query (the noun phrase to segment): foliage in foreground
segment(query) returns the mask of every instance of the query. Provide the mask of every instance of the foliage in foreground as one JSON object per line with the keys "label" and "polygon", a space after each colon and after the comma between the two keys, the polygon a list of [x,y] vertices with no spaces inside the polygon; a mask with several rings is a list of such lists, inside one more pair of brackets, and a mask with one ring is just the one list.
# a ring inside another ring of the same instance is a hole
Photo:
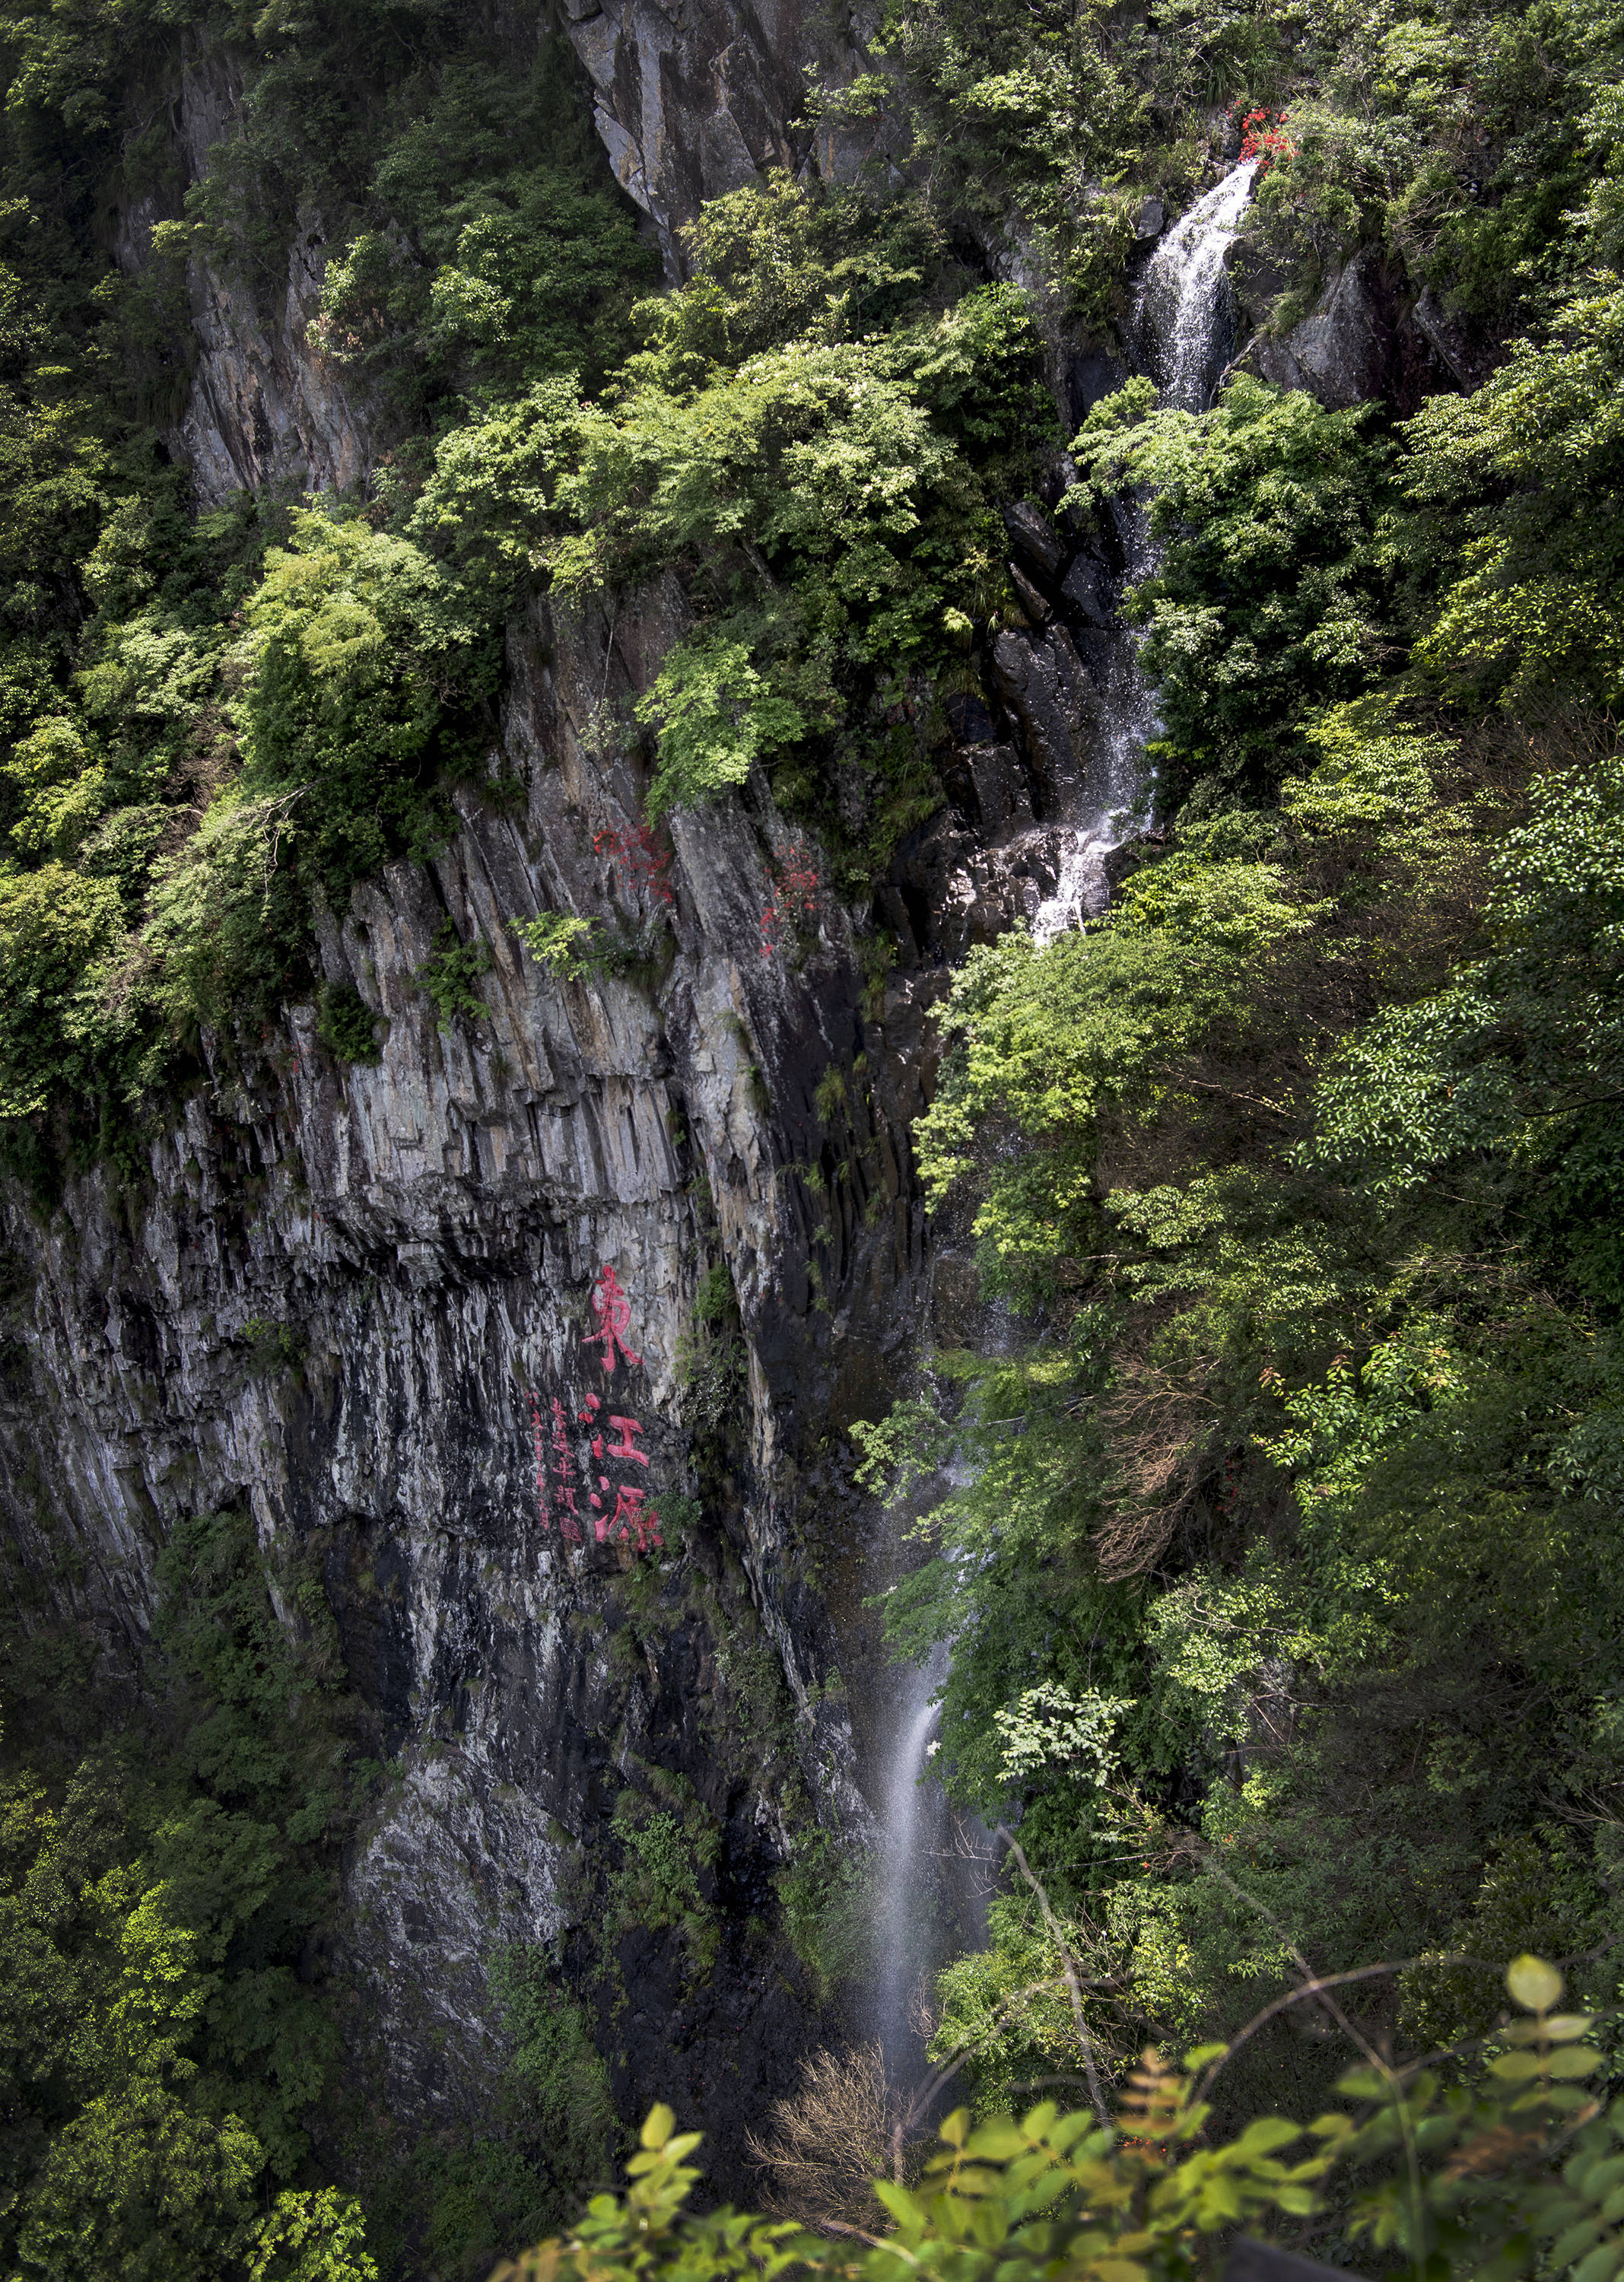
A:
{"label": "foliage in foreground", "polygon": [[[353,2198],[298,2184],[310,2153],[309,2116],[333,2091],[340,2040],[328,1991],[300,1954],[322,1920],[345,1811],[346,1737],[353,1714],[338,1681],[330,1611],[307,1575],[278,1580],[307,1638],[302,1658],[291,1649],[271,1603],[249,1525],[223,1517],[190,1525],[163,1556],[159,1631],[168,1661],[168,1701],[137,1732],[97,1743],[72,1765],[101,1711],[65,1642],[66,1673],[43,1667],[43,1645],[8,1630],[8,1758],[25,1752],[0,1784],[0,2260],[8,2277],[128,2282],[155,2272],[190,2282],[244,2270],[257,2282],[363,2282],[375,2270],[359,2247],[365,2227]],[[55,1712],[70,1722],[55,1754],[43,1741]]]}
{"label": "foliage in foreground", "polygon": [[967,2281],[1065,2276],[1079,2282],[1142,2282],[1206,2272],[1232,2231],[1294,2221],[1308,2232],[1333,2179],[1341,2188],[1350,2252],[1406,2259],[1416,2274],[1489,2278],[1503,2282],[1535,2269],[1575,2266],[1583,2282],[1610,2282],[1624,2263],[1617,2182],[1624,2168],[1624,2098],[1607,2104],[1585,2085],[1603,2062],[1587,2042],[1590,2016],[1557,2013],[1563,1977],[1542,1960],[1526,1955],[1511,1964],[1505,1983],[1523,2011],[1499,2030],[1495,2055],[1474,2085],[1451,2085],[1434,2068],[1395,2069],[1374,2051],[1336,2087],[1347,2103],[1304,2127],[1274,2115],[1257,2118],[1228,2142],[1210,2143],[1206,2090],[1224,2051],[1208,2046],[1187,2054],[1182,2073],[1146,2053],[1115,2121],[1092,2108],[1064,2114],[1047,2101],[1016,2119],[953,2114],[917,2178],[874,2182],[892,2228],[882,2237],[844,2226],[835,2241],[732,2209],[688,2216],[697,2135],[674,2135],[672,2111],[657,2107],[645,2124],[626,2195],[595,2197],[575,2232],[499,2269],[493,2282],[680,2275],[688,2282],[804,2271],[887,2282],[922,2272]]}

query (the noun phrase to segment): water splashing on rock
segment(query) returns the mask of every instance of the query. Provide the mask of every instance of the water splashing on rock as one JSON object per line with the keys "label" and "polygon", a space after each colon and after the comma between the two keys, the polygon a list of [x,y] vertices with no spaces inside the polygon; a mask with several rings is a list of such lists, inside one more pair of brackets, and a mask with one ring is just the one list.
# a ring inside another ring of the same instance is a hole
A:
{"label": "water splashing on rock", "polygon": [[1224,361],[1226,304],[1225,258],[1251,193],[1255,165],[1249,161],[1235,168],[1169,229],[1147,266],[1138,305],[1138,328],[1163,408],[1198,412],[1209,405]]}
{"label": "water splashing on rock", "polygon": [[[1234,169],[1169,229],[1147,266],[1136,311],[1136,330],[1163,408],[1199,412],[1210,403],[1228,349],[1228,291],[1224,260],[1251,193],[1255,167],[1248,162]],[[1063,817],[1058,885],[1033,916],[1033,935],[1046,943],[1103,911],[1108,896],[1106,859],[1123,839],[1123,820],[1144,801],[1146,746],[1161,728],[1154,695],[1144,676],[1138,631],[1123,628],[1116,634],[1106,674],[1097,760],[1083,794],[1080,814]],[[1143,508],[1127,504],[1119,516],[1127,585],[1136,584],[1154,570],[1155,555]]]}

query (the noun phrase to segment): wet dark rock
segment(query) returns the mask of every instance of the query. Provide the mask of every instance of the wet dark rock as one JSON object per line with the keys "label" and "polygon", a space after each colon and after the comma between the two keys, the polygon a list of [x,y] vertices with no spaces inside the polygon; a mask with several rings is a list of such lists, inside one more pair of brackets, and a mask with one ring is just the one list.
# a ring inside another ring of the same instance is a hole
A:
{"label": "wet dark rock", "polygon": [[1023,610],[1035,625],[1043,625],[1053,614],[1049,602],[1027,577],[1017,563],[1012,560],[1007,566],[1009,576]]}
{"label": "wet dark rock", "polygon": [[1113,620],[1115,580],[1101,562],[1080,553],[1069,566],[1061,588],[1061,598],[1090,625],[1100,629],[1107,628]]}
{"label": "wet dark rock", "polygon": [[1022,727],[1046,810],[1058,807],[1069,794],[1081,791],[1087,780],[1089,759],[1098,740],[1100,716],[1098,695],[1068,629],[1056,624],[1038,636],[1007,631],[998,635],[992,663],[1001,693]]}
{"label": "wet dark rock", "polygon": [[1280,336],[1256,332],[1235,361],[1235,369],[1247,370],[1279,387],[1303,390],[1330,410],[1348,409],[1363,402],[1383,399],[1399,412],[1409,412],[1448,378],[1448,362],[1436,355],[1429,337],[1409,307],[1403,274],[1388,267],[1376,252],[1367,251],[1356,255],[1330,277],[1311,314]]}
{"label": "wet dark rock", "polygon": [[954,691],[948,694],[944,702],[944,710],[956,741],[961,745],[970,745],[992,739],[995,734],[993,720],[982,696],[973,692]]}
{"label": "wet dark rock", "polygon": [[1129,376],[1127,368],[1116,356],[1099,347],[1084,345],[1068,348],[1065,353],[1063,378],[1065,397],[1070,428],[1075,431],[1092,407],[1122,388]]}
{"label": "wet dark rock", "polygon": [[1003,506],[1001,512],[1005,526],[1014,544],[1043,576],[1052,578],[1059,572],[1065,555],[1061,542],[1047,519],[1030,501],[1022,501]]}
{"label": "wet dark rock", "polygon": [[983,830],[990,837],[1002,834],[1010,825],[1025,826],[1032,821],[1031,802],[1024,770],[1013,746],[1006,744],[983,744],[967,749],[963,757],[973,778]]}

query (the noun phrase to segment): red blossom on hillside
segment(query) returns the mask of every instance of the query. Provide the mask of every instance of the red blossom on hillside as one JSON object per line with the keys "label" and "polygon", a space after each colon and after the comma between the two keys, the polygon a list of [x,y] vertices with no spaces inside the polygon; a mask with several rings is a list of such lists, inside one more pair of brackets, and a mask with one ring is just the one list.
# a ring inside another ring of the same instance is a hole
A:
{"label": "red blossom on hillside", "polygon": [[652,826],[641,825],[623,830],[608,827],[594,834],[594,851],[613,861],[632,889],[644,889],[668,904],[675,900],[668,878],[675,852],[668,843],[662,842]]}
{"label": "red blossom on hillside", "polygon": [[1286,162],[1296,154],[1298,147],[1287,131],[1287,113],[1260,107],[1247,113],[1239,120],[1241,136],[1240,155],[1241,162],[1256,162],[1258,182],[1263,181],[1273,164]]}
{"label": "red blossom on hillside", "polygon": [[810,850],[804,843],[791,843],[771,870],[772,896],[762,915],[761,953],[767,959],[786,931],[802,922],[815,920],[820,880]]}

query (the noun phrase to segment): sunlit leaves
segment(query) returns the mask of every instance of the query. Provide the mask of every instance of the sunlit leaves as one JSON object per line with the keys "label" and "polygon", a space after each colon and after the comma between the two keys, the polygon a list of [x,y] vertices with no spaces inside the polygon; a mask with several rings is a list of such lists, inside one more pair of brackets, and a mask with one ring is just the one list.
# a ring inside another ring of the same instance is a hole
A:
{"label": "sunlit leaves", "polygon": [[1506,363],[1472,394],[1435,396],[1410,423],[1407,485],[1438,546],[1456,555],[1435,618],[1419,647],[1421,658],[1467,686],[1522,701],[1553,686],[1581,689],[1612,705],[1624,691],[1624,576],[1618,505],[1624,474],[1624,296],[1615,281],[1597,280],[1603,289],[1576,298],[1562,310],[1549,340],[1516,342]]}

